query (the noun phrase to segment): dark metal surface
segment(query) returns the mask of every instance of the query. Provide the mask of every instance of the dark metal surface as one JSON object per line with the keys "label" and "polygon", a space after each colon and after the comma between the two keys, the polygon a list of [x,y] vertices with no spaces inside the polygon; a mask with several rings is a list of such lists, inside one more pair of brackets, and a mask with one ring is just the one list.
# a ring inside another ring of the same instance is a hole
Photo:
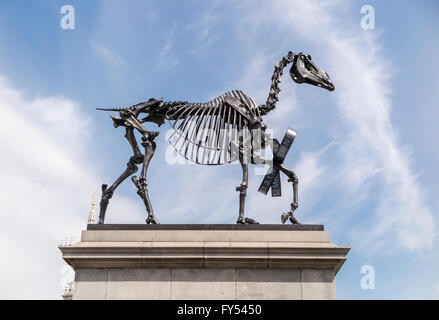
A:
{"label": "dark metal surface", "polygon": [[288,212],[281,215],[281,221],[283,224],[289,219],[292,224],[300,224],[293,214],[298,207],[298,179],[294,172],[283,166],[283,163],[289,150],[295,139],[297,132],[290,128],[289,127],[281,143],[279,143],[275,138],[273,141],[273,163],[263,180],[258,191],[266,195],[271,186],[272,193],[272,197],[277,197],[281,196],[281,190],[280,171],[287,175],[288,179],[288,182],[292,182],[293,190],[293,201],[291,204],[291,208]]}
{"label": "dark metal surface", "polygon": [[292,231],[324,231],[324,225],[308,225],[304,224],[296,225],[266,224],[250,224],[246,225],[238,224],[148,224],[89,224],[87,226],[87,230],[264,230],[269,231],[273,230]]}
{"label": "dark metal surface", "polygon": [[271,186],[273,197],[281,196],[281,188],[279,170],[280,172],[280,166],[284,161],[289,150],[295,138],[297,133],[292,128],[288,128],[281,143],[279,143],[277,139],[273,139],[273,164],[268,171],[261,184],[258,191],[262,193],[267,194]]}
{"label": "dark metal surface", "polygon": [[[326,73],[315,65],[310,56],[302,53],[295,54],[291,51],[276,64],[272,77],[272,82],[266,104],[258,106],[250,97],[240,90],[232,90],[208,102],[200,103],[191,103],[184,101],[165,101],[153,98],[127,108],[98,108],[97,110],[119,112],[119,116],[110,115],[116,128],[120,126],[125,127],[125,136],[133,151],[125,170],[110,187],[103,183],[98,224],[103,224],[109,201],[117,187],[125,180],[137,172],[138,165],[142,165],[141,175],[130,178],[137,189],[137,193],[144,203],[148,216],[146,220],[147,224],[158,224],[148,195],[147,170],[156,148],[155,139],[159,133],[146,129],[143,124],[149,122],[162,125],[167,119],[175,131],[168,141],[180,155],[194,163],[208,165],[218,165],[239,161],[242,168],[242,182],[236,189],[239,193],[239,209],[238,224],[258,224],[255,220],[244,216],[244,209],[248,179],[248,164],[271,163],[272,168],[261,186],[260,191],[266,194],[271,186],[273,196],[281,196],[280,172],[286,174],[293,186],[293,201],[290,212],[282,214],[281,220],[283,224],[288,218],[293,224],[299,223],[292,214],[298,206],[297,190],[298,180],[294,172],[282,164],[294,138],[290,136],[294,130],[289,129],[281,144],[264,132],[267,128],[262,119],[266,114],[275,109],[280,90],[279,86],[284,68],[291,63],[290,76],[297,83],[306,83],[332,91],[334,86]],[[273,159],[263,159],[256,154],[270,144],[274,154]],[[143,154],[138,145],[133,131],[140,133],[142,142]]]}

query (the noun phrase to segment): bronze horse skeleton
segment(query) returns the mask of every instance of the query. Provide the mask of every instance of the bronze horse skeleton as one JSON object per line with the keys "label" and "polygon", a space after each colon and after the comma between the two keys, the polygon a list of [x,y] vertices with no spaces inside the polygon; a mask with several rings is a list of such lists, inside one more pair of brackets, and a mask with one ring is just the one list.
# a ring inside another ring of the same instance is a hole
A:
{"label": "bronze horse skeleton", "polygon": [[[275,108],[280,90],[279,85],[284,68],[291,63],[290,75],[296,83],[308,83],[331,91],[335,89],[328,75],[314,64],[310,56],[302,53],[295,54],[291,51],[276,64],[272,77],[272,82],[266,104],[259,106],[241,90],[232,90],[208,102],[202,103],[191,103],[183,101],[168,102],[161,99],[153,99],[125,108],[100,108],[96,110],[119,111],[119,116],[110,115],[116,127],[125,127],[125,135],[134,153],[129,160],[126,169],[110,187],[103,183],[100,205],[99,223],[104,223],[107,208],[115,190],[124,180],[130,176],[137,189],[137,193],[144,202],[148,215],[146,223],[158,224],[148,195],[146,174],[148,167],[156,148],[155,139],[159,133],[147,130],[142,123],[153,122],[160,126],[165,120],[169,121],[174,129],[169,141],[176,151],[185,158],[198,164],[211,165],[219,165],[239,160],[242,167],[243,176],[241,184],[236,189],[240,195],[239,215],[236,223],[245,224],[258,223],[254,220],[244,216],[244,208],[248,179],[248,164],[268,163],[266,159],[261,159],[256,153],[270,144],[273,151],[272,139],[265,132],[267,128],[263,122],[262,117]],[[293,214],[298,205],[298,179],[294,172],[274,159],[270,163],[278,170],[283,172],[293,184],[293,201],[289,212],[282,215],[283,224],[288,218],[293,223],[298,223]],[[140,133],[144,155],[140,150],[134,135],[134,130]],[[138,171],[138,165],[142,165],[140,177],[131,176]]]}

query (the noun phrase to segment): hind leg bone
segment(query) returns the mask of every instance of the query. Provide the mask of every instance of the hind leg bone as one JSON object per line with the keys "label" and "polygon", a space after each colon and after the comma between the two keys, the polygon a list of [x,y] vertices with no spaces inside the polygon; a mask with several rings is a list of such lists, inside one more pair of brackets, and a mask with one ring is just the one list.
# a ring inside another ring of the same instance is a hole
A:
{"label": "hind leg bone", "polygon": [[129,143],[132,148],[134,155],[132,156],[127,164],[127,168],[115,182],[108,188],[106,184],[102,184],[102,194],[100,204],[99,224],[104,224],[105,216],[109,201],[112,197],[114,192],[119,185],[127,178],[133,174],[138,170],[137,164],[141,164],[143,160],[143,156],[139,149],[133,132],[133,128],[127,126],[125,136]]}
{"label": "hind leg bone", "polygon": [[100,204],[99,224],[104,224],[105,216],[109,201],[112,197],[115,190],[124,180],[136,172],[138,169],[137,165],[138,161],[135,156],[130,158],[127,164],[127,168],[115,182],[108,188],[106,184],[102,184],[102,194]]}
{"label": "hind leg bone", "polygon": [[147,135],[142,137],[142,145],[145,149],[145,153],[142,170],[138,179],[135,175],[131,178],[138,190],[137,193],[142,199],[145,205],[148,215],[146,222],[148,224],[159,224],[159,221],[155,218],[152,207],[149,197],[147,187],[147,183],[146,176],[148,167],[152,157],[153,157],[156,147],[156,143],[152,140],[155,138],[156,134],[153,133],[152,135]]}

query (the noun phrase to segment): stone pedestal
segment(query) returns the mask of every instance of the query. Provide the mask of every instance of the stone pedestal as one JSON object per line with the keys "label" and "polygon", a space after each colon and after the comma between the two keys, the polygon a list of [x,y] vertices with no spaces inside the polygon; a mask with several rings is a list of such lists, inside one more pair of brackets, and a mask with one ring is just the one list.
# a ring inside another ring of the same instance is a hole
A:
{"label": "stone pedestal", "polygon": [[75,245],[59,247],[66,262],[73,267],[76,273],[73,288],[73,299],[335,299],[335,276],[343,264],[350,248],[337,246],[330,242],[328,232],[324,231],[322,225],[89,225],[87,230],[83,231],[81,241]]}

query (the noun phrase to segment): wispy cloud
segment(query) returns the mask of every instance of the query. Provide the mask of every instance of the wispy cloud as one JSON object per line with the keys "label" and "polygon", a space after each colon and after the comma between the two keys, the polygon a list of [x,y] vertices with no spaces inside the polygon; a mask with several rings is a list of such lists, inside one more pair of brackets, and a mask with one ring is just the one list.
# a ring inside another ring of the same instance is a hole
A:
{"label": "wispy cloud", "polygon": [[[283,31],[288,36],[300,37],[314,46],[320,52],[324,52],[329,64],[329,68],[337,88],[335,93],[336,103],[340,117],[333,125],[344,133],[333,136],[337,157],[325,157],[325,161],[331,165],[331,172],[327,172],[325,177],[333,180],[327,182],[329,188],[339,188],[340,183],[353,198],[364,199],[366,193],[374,206],[367,222],[368,227],[366,232],[363,225],[356,228],[352,235],[359,243],[369,247],[379,248],[386,244],[409,250],[431,248],[437,232],[435,221],[431,211],[424,202],[422,187],[410,166],[410,155],[398,139],[389,114],[392,103],[390,95],[391,89],[389,78],[391,65],[379,45],[378,34],[354,32],[353,27],[359,28],[356,22],[341,20],[337,11],[342,4],[338,2],[325,3],[314,1],[293,1],[287,0],[268,3],[251,1],[245,9],[254,14],[245,18],[252,21],[254,27],[266,28],[268,24]],[[374,188],[367,188],[372,184],[379,186]],[[307,166],[317,162],[307,161]]]}
{"label": "wispy cloud", "polygon": [[91,42],[91,47],[96,56],[109,66],[112,67],[122,68],[126,67],[127,64],[125,60],[117,53],[106,46],[102,44],[95,42]]}
{"label": "wispy cloud", "polygon": [[165,44],[164,45],[160,51],[157,58],[157,64],[159,68],[170,69],[174,67],[179,64],[179,60],[175,57],[174,50],[174,36],[176,28],[176,24],[174,23],[171,29],[167,35],[165,40]]}
{"label": "wispy cloud", "polygon": [[188,25],[187,28],[190,30],[196,30],[196,39],[197,45],[192,51],[192,53],[196,53],[200,51],[204,50],[214,44],[219,38],[219,34],[215,30],[216,26],[222,21],[220,20],[225,18],[220,14],[219,4],[220,6],[221,1],[215,0],[210,5],[203,13],[202,17],[196,22]]}

